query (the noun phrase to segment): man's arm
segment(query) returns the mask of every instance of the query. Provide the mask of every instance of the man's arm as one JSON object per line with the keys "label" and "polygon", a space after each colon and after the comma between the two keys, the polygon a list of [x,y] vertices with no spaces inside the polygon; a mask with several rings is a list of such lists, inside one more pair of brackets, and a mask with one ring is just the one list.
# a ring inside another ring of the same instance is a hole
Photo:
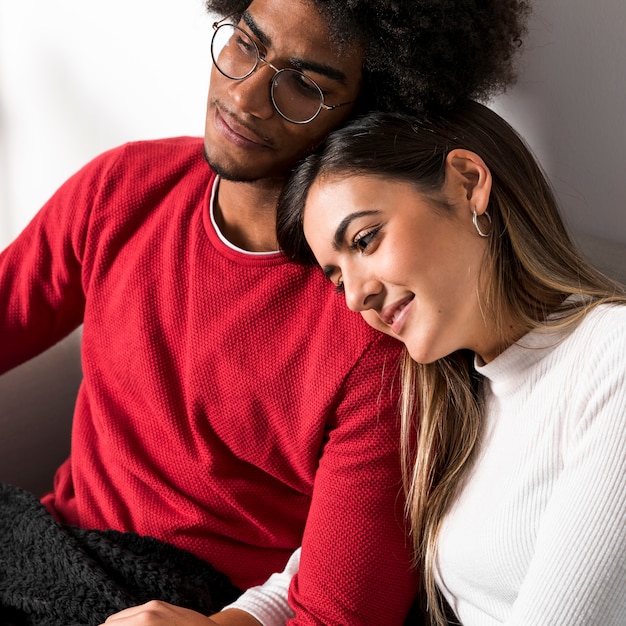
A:
{"label": "man's arm", "polygon": [[293,626],[347,624],[353,626],[402,625],[417,590],[418,576],[412,565],[412,552],[406,525],[399,455],[399,412],[398,408],[400,343],[380,333],[360,354],[336,395],[335,416],[329,427],[316,474],[312,500],[303,538],[300,568],[290,587],[289,602],[295,613]]}
{"label": "man's arm", "polygon": [[0,374],[42,352],[70,333],[82,323],[85,305],[82,259],[90,214],[94,199],[110,161],[104,156],[95,159],[65,182],[35,216],[13,243],[0,253],[0,301],[3,307],[0,317]]}

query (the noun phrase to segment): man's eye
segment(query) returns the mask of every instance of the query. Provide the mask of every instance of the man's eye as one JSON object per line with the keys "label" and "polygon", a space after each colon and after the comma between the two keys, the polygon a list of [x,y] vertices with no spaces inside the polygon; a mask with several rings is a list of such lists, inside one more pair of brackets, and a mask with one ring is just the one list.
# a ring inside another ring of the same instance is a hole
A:
{"label": "man's eye", "polygon": [[319,97],[319,90],[315,84],[305,75],[301,73],[297,72],[290,73],[291,82],[296,90],[300,91],[302,94],[310,96]]}
{"label": "man's eye", "polygon": [[240,52],[247,56],[252,55],[256,53],[255,46],[253,42],[247,38],[239,35],[235,41],[236,45]]}
{"label": "man's eye", "polygon": [[365,252],[373,241],[380,230],[380,226],[372,229],[358,233],[355,237],[353,241],[353,248],[358,250],[361,252]]}

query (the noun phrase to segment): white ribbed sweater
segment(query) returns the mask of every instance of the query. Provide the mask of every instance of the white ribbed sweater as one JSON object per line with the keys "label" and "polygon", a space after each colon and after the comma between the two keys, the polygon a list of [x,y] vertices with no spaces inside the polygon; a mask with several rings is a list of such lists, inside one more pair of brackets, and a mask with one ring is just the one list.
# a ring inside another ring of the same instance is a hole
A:
{"label": "white ribbed sweater", "polygon": [[531,626],[626,625],[626,306],[602,306],[587,317],[574,332],[563,338],[532,332],[489,364],[476,367],[485,378],[486,421],[479,451],[457,500],[444,521],[440,537],[438,583],[464,626]]}

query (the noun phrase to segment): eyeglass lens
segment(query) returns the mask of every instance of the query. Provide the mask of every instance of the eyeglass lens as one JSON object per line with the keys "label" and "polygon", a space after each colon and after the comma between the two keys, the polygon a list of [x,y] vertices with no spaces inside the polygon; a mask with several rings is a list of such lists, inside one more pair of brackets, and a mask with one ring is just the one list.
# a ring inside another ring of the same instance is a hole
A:
{"label": "eyeglass lens", "polygon": [[[292,122],[304,123],[313,119],[320,111],[323,100],[321,90],[315,82],[299,71],[287,68],[277,71],[271,83],[271,95],[274,106],[281,115]],[[260,60],[265,61],[260,56],[256,44],[242,29],[230,24],[222,24],[216,28],[211,45],[212,58],[218,70],[227,77],[236,80],[240,80],[252,74]]]}

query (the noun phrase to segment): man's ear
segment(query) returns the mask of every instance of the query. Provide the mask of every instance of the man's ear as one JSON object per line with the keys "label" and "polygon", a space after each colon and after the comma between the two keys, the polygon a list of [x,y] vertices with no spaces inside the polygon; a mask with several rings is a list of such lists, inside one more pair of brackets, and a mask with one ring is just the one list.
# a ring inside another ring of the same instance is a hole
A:
{"label": "man's ear", "polygon": [[475,212],[481,216],[488,207],[492,183],[491,173],[481,157],[472,151],[461,149],[454,149],[446,156],[446,176],[445,187],[446,195],[451,199],[455,206],[460,205],[467,205],[471,213]]}

